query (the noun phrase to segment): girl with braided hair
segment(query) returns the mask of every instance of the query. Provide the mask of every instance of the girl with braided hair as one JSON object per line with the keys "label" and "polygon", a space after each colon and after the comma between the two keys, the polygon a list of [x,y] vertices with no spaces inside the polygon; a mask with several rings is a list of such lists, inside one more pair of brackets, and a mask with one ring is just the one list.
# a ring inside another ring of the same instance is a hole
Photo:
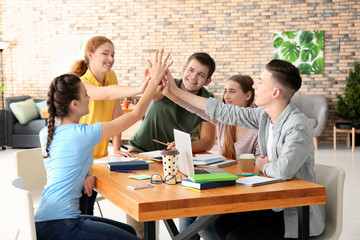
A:
{"label": "girl with braided hair", "polygon": [[[80,215],[79,201],[83,187],[86,194],[91,194],[96,181],[87,181],[84,186],[85,178],[93,163],[93,148],[97,143],[120,133],[142,118],[150,102],[166,72],[172,63],[167,64],[169,53],[163,60],[163,50],[156,52],[153,64],[149,61],[151,79],[136,108],[131,112],[109,122],[97,123],[91,125],[79,123],[80,118],[89,113],[89,98],[85,86],[77,76],[70,74],[65,74],[55,78],[50,85],[47,98],[47,104],[49,108],[49,117],[48,126],[42,129],[39,135],[44,159],[44,163],[47,174],[47,183],[41,197],[40,202],[35,214],[36,230],[38,239],[90,239],[137,239],[135,230],[129,225],[103,218],[85,215]],[[60,119],[60,124],[55,127],[55,118]]]}

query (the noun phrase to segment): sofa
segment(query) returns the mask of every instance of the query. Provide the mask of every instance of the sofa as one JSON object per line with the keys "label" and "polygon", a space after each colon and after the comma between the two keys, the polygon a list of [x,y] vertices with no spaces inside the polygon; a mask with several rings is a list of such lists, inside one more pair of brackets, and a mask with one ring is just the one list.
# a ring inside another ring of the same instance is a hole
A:
{"label": "sofa", "polygon": [[[10,104],[24,101],[32,98],[29,96],[18,96],[16,97],[9,97],[5,99],[6,118],[7,146],[14,148],[33,148],[40,147],[39,134],[40,130],[46,125],[46,119],[42,119],[39,113],[36,119],[31,120],[25,124],[21,124],[15,116],[10,107]],[[35,103],[44,102],[44,99],[33,99]]]}

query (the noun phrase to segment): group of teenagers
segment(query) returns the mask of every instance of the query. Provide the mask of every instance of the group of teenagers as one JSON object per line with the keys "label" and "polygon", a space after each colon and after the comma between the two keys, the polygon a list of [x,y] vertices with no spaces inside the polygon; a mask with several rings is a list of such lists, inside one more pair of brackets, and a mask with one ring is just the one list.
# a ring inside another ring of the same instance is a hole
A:
{"label": "group of teenagers", "polygon": [[[42,129],[39,134],[44,162],[47,174],[47,182],[35,215],[37,239],[144,239],[144,223],[138,222],[127,215],[127,224],[104,218],[93,216],[93,208],[96,197],[95,179],[90,170],[94,160],[108,155],[109,140],[111,138],[115,156],[131,157],[136,153],[161,149],[164,147],[151,140],[155,139],[168,143],[168,148],[174,147],[173,128],[190,133],[199,130],[199,137],[191,143],[193,152],[209,151],[214,145],[217,130],[219,150],[226,158],[237,159],[243,153],[252,153],[256,156],[255,167],[266,176],[288,180],[295,178],[315,182],[313,130],[311,123],[291,102],[292,96],[300,89],[302,80],[298,69],[290,63],[280,60],[271,60],[265,67],[256,83],[247,75],[235,75],[226,80],[222,101],[217,100],[205,87],[210,84],[215,68],[215,62],[209,54],[202,52],[191,54],[182,70],[182,79],[173,79],[169,69],[173,62],[169,58],[170,54],[165,55],[163,50],[156,51],[152,60],[148,60],[141,85],[137,87],[122,86],[118,85],[116,74],[112,69],[115,51],[113,42],[104,36],[97,36],[88,40],[85,48],[84,59],[75,62],[69,73],[58,76],[51,82],[47,95],[49,117],[47,126]],[[286,208],[225,214],[201,230],[199,234],[204,240],[221,239],[286,239],[297,238],[297,208]],[[323,232],[325,225],[325,205],[310,206],[310,236],[316,236]],[[139,128],[129,141],[130,146],[128,151],[121,151],[121,133],[140,120],[143,120]],[[120,99],[133,96],[143,94],[132,112],[123,115]],[[195,221],[197,217],[180,218],[180,232]]]}

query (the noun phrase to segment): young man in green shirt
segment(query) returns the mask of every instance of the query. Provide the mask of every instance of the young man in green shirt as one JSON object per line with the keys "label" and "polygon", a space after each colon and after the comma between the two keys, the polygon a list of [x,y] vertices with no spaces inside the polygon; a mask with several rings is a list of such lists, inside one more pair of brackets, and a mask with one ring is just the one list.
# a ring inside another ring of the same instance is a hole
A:
{"label": "young man in green shirt", "polygon": [[[166,147],[152,140],[155,139],[173,146],[174,139],[173,128],[192,134],[200,123],[200,135],[198,140],[192,142],[192,148],[193,152],[201,152],[208,151],[213,147],[215,140],[215,126],[199,117],[195,114],[189,112],[166,97],[159,91],[154,97],[148,109],[140,127],[133,136],[130,141],[130,145],[129,152],[134,153],[164,149]],[[215,70],[215,61],[206,53],[200,52],[193,54],[189,57],[185,66],[183,66],[182,72],[183,76],[181,80],[175,80],[177,86],[183,90],[195,95],[208,98],[215,96],[203,87],[210,84],[212,75]],[[144,224],[138,222],[127,215],[127,223],[135,228],[137,234],[140,239],[144,239]]]}
{"label": "young man in green shirt", "polygon": [[[152,102],[149,107],[140,127],[130,140],[131,152],[135,152],[159,150],[164,148],[164,146],[151,140],[155,139],[166,143],[170,143],[174,141],[173,130],[174,128],[185,132],[192,133],[200,123],[200,138],[192,143],[193,152],[201,152],[210,150],[213,146],[215,139],[215,128],[212,124],[205,121],[196,115],[187,111],[166,97],[159,91],[154,97]],[[176,80],[176,84],[183,90],[196,95],[208,98],[215,96],[203,87],[210,84],[212,75],[215,70],[215,61],[206,53],[193,53],[188,60],[182,71],[183,75],[182,80]]]}

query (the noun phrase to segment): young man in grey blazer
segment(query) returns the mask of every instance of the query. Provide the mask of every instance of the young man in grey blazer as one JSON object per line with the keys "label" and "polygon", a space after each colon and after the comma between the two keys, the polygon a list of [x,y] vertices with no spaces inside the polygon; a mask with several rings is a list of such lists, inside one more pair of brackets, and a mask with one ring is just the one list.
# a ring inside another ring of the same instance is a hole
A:
{"label": "young man in grey blazer", "polygon": [[[262,156],[256,159],[256,168],[267,176],[286,180],[297,178],[316,183],[314,168],[314,154],[313,129],[309,119],[290,102],[292,96],[300,89],[302,80],[298,69],[290,63],[280,60],[273,60],[268,63],[253,87],[255,91],[255,103],[259,108],[244,108],[223,103],[213,98],[208,99],[188,94],[175,86],[169,73],[165,91],[169,91],[198,108],[205,110],[206,114],[222,123],[241,126],[253,129],[258,129],[258,139]],[[265,210],[221,215],[215,222],[216,233],[223,239],[265,239],[274,239],[297,238],[297,219],[298,215],[297,208]],[[324,205],[310,206],[310,236],[318,236],[323,232],[325,225],[325,210]]]}

